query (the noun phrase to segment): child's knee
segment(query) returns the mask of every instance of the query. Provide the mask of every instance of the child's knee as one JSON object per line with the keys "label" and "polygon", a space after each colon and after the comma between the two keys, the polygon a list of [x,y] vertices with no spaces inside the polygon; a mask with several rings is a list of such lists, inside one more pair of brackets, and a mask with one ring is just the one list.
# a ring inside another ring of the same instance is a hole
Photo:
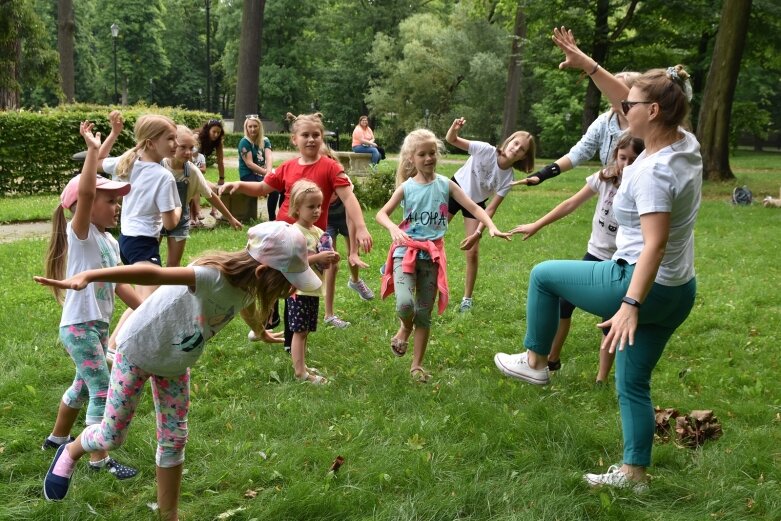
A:
{"label": "child's knee", "polygon": [[188,432],[187,421],[178,422],[177,426],[164,434],[158,434],[158,447],[156,457],[156,462],[157,466],[165,468],[175,467],[183,462],[185,449],[188,439]]}
{"label": "child's knee", "polygon": [[415,316],[415,308],[413,302],[401,302],[397,301],[396,309],[396,313],[398,317],[402,320],[407,321],[413,320]]}

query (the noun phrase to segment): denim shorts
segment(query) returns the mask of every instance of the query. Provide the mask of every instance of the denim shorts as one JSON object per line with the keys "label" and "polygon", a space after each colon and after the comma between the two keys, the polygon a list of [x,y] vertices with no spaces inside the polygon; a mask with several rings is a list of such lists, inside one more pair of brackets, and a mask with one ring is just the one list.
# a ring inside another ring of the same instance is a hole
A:
{"label": "denim shorts", "polygon": [[140,262],[150,262],[155,264],[161,266],[159,246],[158,238],[141,236],[137,237],[120,235],[119,237],[120,255],[121,260],[124,265],[131,265]]}
{"label": "denim shorts", "polygon": [[[454,216],[460,211],[463,215],[464,218],[476,219],[476,217],[474,216],[462,206],[450,195],[448,202],[448,213]],[[480,208],[485,209],[487,199],[480,202],[475,202]],[[458,183],[454,178],[450,179],[458,185]]]}

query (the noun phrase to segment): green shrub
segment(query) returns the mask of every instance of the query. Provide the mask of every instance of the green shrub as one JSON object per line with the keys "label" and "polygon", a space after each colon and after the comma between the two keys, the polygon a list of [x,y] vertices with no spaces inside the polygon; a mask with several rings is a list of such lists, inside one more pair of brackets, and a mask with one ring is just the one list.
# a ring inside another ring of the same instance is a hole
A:
{"label": "green shrub", "polygon": [[[104,137],[111,131],[107,116],[113,107],[83,104],[71,104],[42,110],[38,112],[0,112],[0,195],[50,193],[59,192],[78,166],[71,159],[71,155],[86,148],[78,131],[80,122],[86,120],[95,122],[97,131]],[[219,116],[211,113],[164,107],[138,105],[121,108],[125,121],[125,127],[113,148],[112,155],[119,155],[135,145],[132,128],[139,116],[152,113],[164,115],[195,130],[207,120]]]}
{"label": "green shrub", "polygon": [[361,180],[355,182],[354,191],[357,199],[365,209],[372,208],[380,208],[389,200],[395,188],[395,163],[381,163],[377,172]]}

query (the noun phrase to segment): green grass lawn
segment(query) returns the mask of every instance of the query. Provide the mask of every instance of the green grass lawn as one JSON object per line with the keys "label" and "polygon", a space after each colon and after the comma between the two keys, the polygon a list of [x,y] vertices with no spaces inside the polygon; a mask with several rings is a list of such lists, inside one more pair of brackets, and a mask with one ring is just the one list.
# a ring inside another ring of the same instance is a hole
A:
{"label": "green grass lawn", "polygon": [[[598,318],[576,311],[562,366],[549,387],[538,388],[502,377],[492,364],[495,351],[521,351],[529,269],[549,258],[580,258],[586,249],[593,204],[525,242],[483,239],[474,311],[464,317],[454,311],[463,289],[464,259],[457,246],[464,233],[460,217],[455,220],[447,237],[452,306],[434,321],[425,365],[435,373],[427,386],[410,382],[409,358],[398,359],[390,353],[389,340],[397,326],[393,299],[364,302],[346,287],[345,269],[337,282],[336,311],[354,325],[345,331],[321,327],[310,336],[308,362],[333,379],[325,389],[295,383],[289,358],[278,346],[248,343],[242,320],[235,320],[213,339],[192,373],[192,404],[181,508],[182,519],[475,520],[781,520],[781,367],[778,345],[781,340],[781,268],[777,251],[781,210],[729,205],[732,184],[707,184],[696,230],[697,302],[690,317],[671,339],[653,377],[653,402],[680,410],[713,409],[723,425],[724,437],[694,450],[659,441],[654,448],[651,492],[641,496],[614,490],[591,491],[580,479],[584,471],[603,471],[621,458],[621,430],[613,385],[598,389],[592,384],[597,367]],[[46,503],[41,494],[42,479],[53,456],[39,446],[52,427],[59,399],[73,377],[73,364],[56,338],[60,311],[48,292],[30,280],[40,272],[46,244],[44,240],[23,240],[0,247],[0,519],[83,519],[144,520],[154,518],[148,504],[155,502],[154,461],[154,410],[147,390],[126,443],[114,456],[141,469],[140,476],[124,483],[79,466],[69,495],[62,503]],[[581,187],[591,168],[580,168],[538,187],[512,191],[495,219],[502,230],[532,220]],[[749,185],[756,194],[777,192],[781,179],[777,163],[762,155],[742,153],[733,161],[740,183]],[[223,228],[195,231],[187,246],[186,261],[207,249],[240,249],[246,235]],[[375,241],[364,276],[375,291],[390,238],[375,222],[373,209],[365,214]],[[328,469],[338,455],[346,461],[334,476]],[[452,173],[457,166],[443,164],[442,173]]]}

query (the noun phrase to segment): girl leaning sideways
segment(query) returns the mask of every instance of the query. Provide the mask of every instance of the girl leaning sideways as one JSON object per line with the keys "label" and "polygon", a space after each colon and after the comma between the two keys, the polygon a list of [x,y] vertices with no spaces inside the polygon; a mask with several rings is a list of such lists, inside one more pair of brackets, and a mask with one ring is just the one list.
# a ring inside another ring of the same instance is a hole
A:
{"label": "girl leaning sideways", "polygon": [[[620,185],[624,167],[631,165],[644,148],[643,141],[626,133],[617,142],[608,166],[586,178],[586,185],[577,193],[561,203],[535,222],[518,226],[510,232],[522,234],[524,241],[533,236],[544,227],[557,221],[572,213],[595,195],[599,195],[592,223],[592,231],[583,260],[595,262],[610,260],[616,250],[616,238],[618,226],[613,210],[613,201]],[[571,326],[571,319],[575,306],[564,299],[560,299],[559,316],[559,325],[548,356],[548,367],[551,372],[561,368],[560,355]],[[596,378],[596,384],[605,384],[615,356],[607,350],[600,350],[598,372]],[[603,329],[604,335],[609,330]]]}
{"label": "girl leaning sideways", "polygon": [[[446,270],[447,263],[443,238],[448,227],[448,201],[451,197],[486,227],[490,235],[510,239],[511,234],[500,232],[486,212],[467,196],[457,183],[435,172],[443,145],[431,131],[419,129],[412,132],[405,138],[401,148],[396,178],[397,187],[390,199],[376,215],[376,221],[390,232],[392,243],[389,251],[382,282],[382,298],[387,297],[392,292],[396,292],[396,311],[401,326],[391,340],[391,351],[398,356],[403,356],[407,350],[409,337],[414,333],[414,349],[410,372],[414,380],[424,384],[432,376],[422,365],[430,333],[431,314],[435,298],[439,292],[439,314],[446,309],[449,293]],[[398,226],[389,217],[400,204],[403,208],[403,219]]]}
{"label": "girl leaning sideways", "polygon": [[651,70],[641,75],[630,89],[580,50],[570,30],[555,28],[553,41],[566,55],[559,68],[572,67],[586,71],[613,105],[620,105],[627,118],[631,135],[643,139],[646,147],[633,164],[624,168],[621,185],[614,199],[613,208],[619,228],[616,240],[617,249],[611,261],[595,263],[576,261],[548,261],[535,266],[531,272],[527,302],[526,352],[511,355],[500,353],[495,356],[495,364],[506,375],[536,384],[545,384],[549,382],[548,355],[557,327],[556,313],[561,297],[593,315],[612,317],[597,326],[611,328],[602,343],[602,349],[617,350],[615,378],[623,432],[623,463],[610,467],[605,474],[589,473],[583,477],[592,486],[606,485],[642,491],[647,488],[647,468],[651,463],[655,424],[650,385],[652,374],[674,332],[686,320],[695,303],[696,285],[694,266],[694,228],[701,200],[702,160],[696,137],[686,130],[691,90],[687,72],[680,66]]}
{"label": "girl leaning sideways", "polygon": [[217,208],[234,229],[241,230],[242,226],[224,205],[218,196],[214,193],[201,172],[191,160],[195,141],[191,130],[185,126],[177,125],[177,145],[173,158],[164,158],[161,165],[173,174],[176,184],[178,195],[182,204],[182,215],[178,224],[172,231],[164,228],[161,232],[161,238],[166,237],[168,250],[166,264],[167,268],[180,266],[190,228],[190,202],[205,197],[211,202],[212,206]]}
{"label": "girl leaning sideways", "polygon": [[[59,337],[76,366],[76,377],[62,397],[53,431],[43,442],[42,449],[55,449],[72,440],[70,432],[83,405],[87,401],[86,426],[100,423],[103,417],[109,381],[109,371],[106,360],[110,322],[113,313],[115,292],[130,308],[135,308],[142,303],[131,287],[125,284],[93,282],[82,291],[67,290],[63,299],[62,288],[52,288],[54,295],[63,306],[59,332]],[[107,230],[116,226],[120,198],[130,191],[129,183],[111,181],[96,175],[96,169],[100,135],[92,134],[93,124],[85,121],[79,127],[87,145],[87,154],[81,174],[71,179],[61,194],[60,203],[53,215],[52,235],[46,259],[46,276],[55,279],[71,276],[87,269],[117,266],[119,262],[119,248],[117,242]],[[106,469],[118,479],[133,477],[138,471],[114,461],[104,449],[90,454],[90,468],[94,470]],[[73,218],[66,223],[64,209],[72,212]]]}
{"label": "girl leaning sideways", "polygon": [[[458,135],[467,121],[463,118],[456,118],[446,134],[446,140],[454,146],[468,152],[469,158],[451,179],[466,193],[468,197],[492,217],[512,187],[514,168],[527,173],[533,169],[536,148],[533,136],[526,131],[518,131],[509,136],[500,147],[496,147],[484,142],[466,140]],[[473,304],[473,293],[478,272],[479,252],[479,243],[484,228],[476,217],[451,197],[448,203],[448,218],[449,222],[459,212],[463,213],[466,237],[460,246],[466,253],[466,276],[464,288],[464,294],[459,307],[460,312],[471,311]],[[491,201],[485,206],[490,197]]]}
{"label": "girl leaning sideways", "polygon": [[260,316],[253,311],[257,305],[266,315],[276,299],[289,295],[293,287],[308,291],[317,289],[321,282],[308,266],[306,240],[298,229],[286,223],[276,222],[257,225],[249,230],[247,248],[237,252],[220,252],[203,255],[187,267],[163,268],[148,263],[85,271],[62,281],[38,277],[34,279],[41,284],[80,291],[94,282],[135,283],[148,286],[164,285],[141,304],[119,332],[117,354],[112,368],[109,393],[102,421],[85,429],[74,441],[59,448],[44,479],[44,494],[48,500],[60,500],[66,497],[77,461],[85,454],[120,447],[124,442],[147,380],[151,381],[157,421],[157,500],[161,519],[177,520],[185,447],[188,435],[188,415],[190,404],[190,368],[202,354],[206,343],[238,314],[252,326],[264,330],[255,320]]}
{"label": "girl leaning sideways", "polygon": [[[355,242],[364,252],[370,252],[372,245],[372,239],[366,226],[360,206],[353,192],[349,179],[339,162],[322,154],[324,127],[320,113],[295,116],[288,112],[287,117],[291,124],[291,140],[298,150],[300,156],[283,163],[273,172],[265,176],[262,182],[237,182],[227,183],[220,188],[220,193],[238,191],[250,196],[261,197],[275,190],[284,193],[285,197],[276,218],[293,224],[297,220],[290,215],[290,192],[297,181],[304,179],[314,182],[323,194],[323,201],[319,218],[314,224],[321,229],[327,229],[329,202],[333,193],[337,194],[344,204],[347,217],[355,228]],[[248,336],[252,340],[258,338],[257,332],[251,331]]]}
{"label": "girl leaning sideways", "polygon": [[[263,124],[257,114],[246,115],[244,123],[244,136],[240,141],[238,147],[240,181],[251,182],[258,182],[263,181],[264,177],[273,171],[272,145],[269,139],[264,134]],[[269,193],[267,199],[267,209],[269,216],[269,220],[275,220],[281,194],[277,191]]]}
{"label": "girl leaning sideways", "polygon": [[[330,269],[339,262],[340,256],[334,249],[329,235],[315,225],[319,218],[322,210],[323,194],[316,184],[307,180],[299,180],[293,187],[290,194],[290,215],[297,219],[295,225],[307,239],[308,261],[322,280],[324,272]],[[306,291],[300,290],[287,298],[285,306],[285,345],[291,346],[291,355],[296,378],[300,381],[323,385],[327,380],[318,374],[316,370],[305,365],[305,359],[308,335],[316,330],[319,316],[319,299],[325,295],[325,287],[321,286],[317,291]]]}

